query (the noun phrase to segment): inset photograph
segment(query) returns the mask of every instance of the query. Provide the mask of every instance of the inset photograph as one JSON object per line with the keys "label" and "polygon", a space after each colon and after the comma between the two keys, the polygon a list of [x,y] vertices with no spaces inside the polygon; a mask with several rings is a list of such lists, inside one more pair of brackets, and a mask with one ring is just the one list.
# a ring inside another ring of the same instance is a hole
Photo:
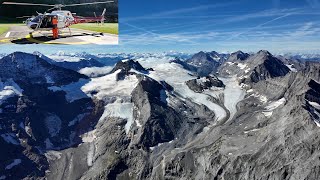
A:
{"label": "inset photograph", "polygon": [[68,1],[60,0],[20,0],[14,2],[10,1],[1,2],[0,7],[0,44],[55,44],[78,45],[86,44],[109,45],[118,45],[118,0],[106,1],[84,0],[72,0]]}

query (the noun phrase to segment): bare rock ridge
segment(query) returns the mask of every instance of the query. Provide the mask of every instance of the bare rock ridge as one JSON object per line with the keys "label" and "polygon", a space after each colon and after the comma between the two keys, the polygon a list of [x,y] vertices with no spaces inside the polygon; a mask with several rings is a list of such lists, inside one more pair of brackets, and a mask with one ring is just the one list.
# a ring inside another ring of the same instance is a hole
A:
{"label": "bare rock ridge", "polygon": [[[174,139],[178,134],[182,121],[179,116],[175,110],[168,106],[166,100],[166,95],[165,88],[158,82],[152,79],[145,76],[140,76],[140,81],[132,93],[132,100],[136,107],[134,111],[135,117],[140,123],[142,126],[140,138],[139,143],[144,147],[150,147],[155,146],[160,143],[168,142]],[[146,112],[145,114],[141,114],[141,112]]]}
{"label": "bare rock ridge", "polygon": [[222,81],[218,79],[219,78],[214,75],[211,75],[204,77],[190,80],[186,82],[187,86],[192,90],[198,93],[200,93],[207,89],[209,89],[213,87],[217,87],[224,88],[225,86]]}

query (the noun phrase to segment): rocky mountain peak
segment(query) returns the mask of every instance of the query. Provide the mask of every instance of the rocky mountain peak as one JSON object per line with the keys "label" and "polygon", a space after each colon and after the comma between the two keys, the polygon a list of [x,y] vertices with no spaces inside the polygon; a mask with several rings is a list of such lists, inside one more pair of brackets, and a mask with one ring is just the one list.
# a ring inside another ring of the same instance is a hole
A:
{"label": "rocky mountain peak", "polygon": [[252,82],[257,82],[261,80],[264,80],[268,78],[272,78],[281,76],[285,76],[290,70],[281,60],[275,57],[269,52],[264,50],[260,50],[258,53],[252,56],[247,60],[248,62],[249,69],[252,70],[250,74],[250,78]]}
{"label": "rocky mountain peak", "polygon": [[217,54],[213,55],[210,53],[208,53],[201,51],[200,52],[194,55],[189,59],[186,62],[191,65],[197,67],[197,72],[199,76],[206,76],[210,74],[211,73],[215,73],[217,70],[221,63],[219,62],[221,58],[215,55]]}
{"label": "rocky mountain peak", "polygon": [[265,50],[261,50],[257,52],[258,55],[263,56],[273,56],[269,51]]}
{"label": "rocky mountain peak", "polygon": [[80,78],[87,79],[88,77],[80,74],[74,71],[59,67],[50,63],[46,60],[37,55],[26,53],[16,52],[4,57],[0,60],[0,76],[4,79],[8,79],[12,78],[15,81],[20,81],[32,83],[54,83],[57,85],[69,84],[69,83],[78,81]]}
{"label": "rocky mountain peak", "polygon": [[127,72],[131,70],[135,70],[140,72],[144,72],[148,71],[146,69],[142,67],[140,63],[131,59],[129,60],[123,60],[118,62],[112,70],[111,73],[112,73],[120,69],[123,71]]}
{"label": "rocky mountain peak", "polygon": [[136,71],[142,73],[148,73],[148,71],[143,67],[142,67],[140,63],[136,61],[129,59],[131,60],[124,60],[117,62],[117,63],[110,73],[115,73],[115,72],[120,70],[117,75],[117,80],[122,80],[127,76],[131,74],[136,74],[135,70]]}
{"label": "rocky mountain peak", "polygon": [[237,51],[233,53],[231,53],[230,58],[229,56],[228,61],[230,61],[230,62],[239,60],[242,61],[247,59],[250,55],[247,53],[245,53],[239,50],[240,51]]}

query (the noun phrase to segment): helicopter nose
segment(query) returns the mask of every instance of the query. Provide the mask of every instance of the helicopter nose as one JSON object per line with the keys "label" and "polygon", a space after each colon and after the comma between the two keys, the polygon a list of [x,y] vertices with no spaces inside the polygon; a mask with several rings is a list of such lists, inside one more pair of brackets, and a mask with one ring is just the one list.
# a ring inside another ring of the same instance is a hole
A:
{"label": "helicopter nose", "polygon": [[33,24],[29,24],[29,27],[32,29],[36,29],[37,25],[36,23],[31,23]]}

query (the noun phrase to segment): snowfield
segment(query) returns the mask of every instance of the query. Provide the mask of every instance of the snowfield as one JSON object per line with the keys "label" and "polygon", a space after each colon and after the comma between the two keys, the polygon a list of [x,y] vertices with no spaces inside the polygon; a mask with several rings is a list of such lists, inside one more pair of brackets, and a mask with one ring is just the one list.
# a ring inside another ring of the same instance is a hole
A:
{"label": "snowfield", "polygon": [[87,96],[92,96],[91,93],[95,91],[94,97],[100,100],[104,100],[107,104],[105,107],[105,111],[99,121],[103,121],[107,117],[117,117],[122,118],[127,120],[127,124],[125,125],[125,129],[127,133],[128,133],[131,126],[133,122],[133,105],[131,102],[131,94],[133,90],[138,84],[138,80],[135,75],[131,75],[127,76],[124,80],[117,80],[117,75],[122,70],[118,70],[111,74],[102,77],[96,78],[92,78],[92,81],[80,88],[89,95]]}
{"label": "snowfield", "polygon": [[4,82],[1,81],[1,78],[0,80],[0,105],[7,99],[16,95],[19,96],[21,96],[23,91],[12,79],[10,79]]}
{"label": "snowfield", "polygon": [[217,104],[213,103],[208,95],[200,93],[196,93],[190,89],[189,88],[186,84],[185,82],[192,79],[195,79],[196,77],[190,75],[190,72],[184,69],[179,65],[175,63],[163,63],[157,65],[153,67],[154,71],[151,71],[149,75],[152,78],[158,81],[160,81],[164,80],[174,88],[176,93],[178,93],[181,97],[185,99],[189,99],[196,103],[200,105],[202,104],[206,106],[215,113],[216,117],[217,122],[218,121],[222,119],[227,115],[225,111],[222,107]]}
{"label": "snowfield", "polygon": [[112,97],[130,97],[131,93],[138,83],[138,80],[135,75],[132,75],[128,76],[123,80],[121,80],[117,81],[117,74],[122,70],[117,70],[117,71],[111,74],[102,77],[96,78],[92,78],[92,80],[88,83],[81,87],[82,91],[86,93],[87,93],[88,96],[92,96],[91,94],[92,92],[96,92],[93,96],[94,97],[101,100],[107,100],[111,98]]}
{"label": "snowfield", "polygon": [[127,122],[125,126],[125,130],[127,134],[128,133],[132,124],[133,124],[133,103],[128,103],[114,102],[116,103],[109,104],[105,106],[105,110],[101,118],[102,119],[104,119],[106,117],[119,117],[127,120]]}
{"label": "snowfield", "polygon": [[224,105],[230,112],[230,118],[228,119],[232,119],[237,110],[236,106],[239,101],[243,100],[246,94],[246,93],[240,86],[238,82],[236,77],[227,78],[223,78],[219,77],[219,79],[223,81],[225,85],[224,96]]}
{"label": "snowfield", "polygon": [[273,102],[272,102],[266,106],[264,111],[262,113],[267,117],[271,117],[272,115],[273,110],[274,110],[280,106],[281,105],[285,103],[286,101],[286,99],[284,98],[282,98],[278,100]]}
{"label": "snowfield", "polygon": [[76,100],[78,100],[84,98],[88,98],[88,97],[81,89],[81,87],[87,83],[88,83],[88,80],[86,79],[81,79],[77,82],[76,82],[66,85],[60,87],[54,86],[49,87],[48,89],[54,92],[59,91],[64,91],[66,94],[66,100],[71,103],[72,102]]}

